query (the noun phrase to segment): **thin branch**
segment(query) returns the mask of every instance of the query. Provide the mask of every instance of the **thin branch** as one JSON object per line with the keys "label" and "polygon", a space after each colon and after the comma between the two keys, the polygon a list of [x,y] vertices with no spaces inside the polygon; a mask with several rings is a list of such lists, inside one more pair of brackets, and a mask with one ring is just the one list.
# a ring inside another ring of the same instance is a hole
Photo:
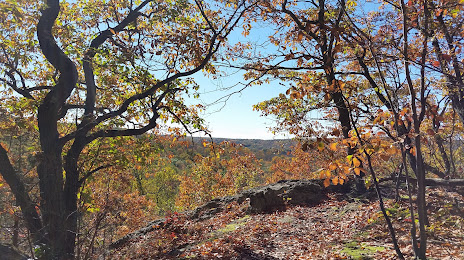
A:
{"label": "thin branch", "polygon": [[114,166],[110,164],[106,164],[98,167],[88,172],[78,181],[79,185],[79,186],[83,183],[91,176],[95,173],[103,169],[104,169]]}

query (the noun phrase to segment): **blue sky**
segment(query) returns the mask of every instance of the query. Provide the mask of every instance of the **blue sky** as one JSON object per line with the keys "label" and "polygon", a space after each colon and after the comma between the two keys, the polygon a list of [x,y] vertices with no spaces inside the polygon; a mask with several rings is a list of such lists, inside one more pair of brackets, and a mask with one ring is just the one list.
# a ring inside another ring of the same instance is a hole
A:
{"label": "blue sky", "polygon": [[[248,139],[275,139],[288,138],[288,136],[281,135],[273,135],[268,128],[275,125],[272,117],[262,117],[259,111],[253,111],[253,105],[276,96],[280,93],[284,92],[288,89],[276,83],[266,84],[258,86],[247,87],[239,93],[232,94],[228,99],[218,103],[212,104],[219,99],[242,89],[244,85],[238,85],[233,87],[236,83],[243,80],[242,75],[238,73],[231,76],[220,78],[215,80],[203,77],[199,75],[195,77],[200,86],[200,99],[187,99],[190,104],[200,103],[206,106],[206,110],[202,114],[213,137],[218,137]],[[223,90],[230,87],[231,89]]]}
{"label": "blue sky", "polygon": [[[272,117],[263,117],[259,111],[253,111],[253,105],[277,96],[281,93],[285,93],[288,88],[277,83],[279,82],[274,82],[257,86],[248,87],[242,90],[243,86],[237,83],[244,82],[243,75],[244,71],[238,71],[222,67],[218,70],[224,70],[229,76],[216,79],[208,78],[199,73],[193,76],[200,87],[200,99],[187,99],[188,104],[193,104],[200,103],[206,106],[206,111],[200,115],[205,120],[210,131],[213,137],[245,139],[274,139],[291,138],[287,135],[281,134],[275,135],[268,128],[276,125]],[[276,47],[268,42],[268,36],[275,32],[272,28],[258,24],[254,24],[249,35],[245,38],[242,34],[241,24],[232,32],[228,39],[230,45],[234,45],[240,41],[245,42],[259,43],[267,47],[258,49],[259,52],[272,52]],[[228,99],[213,105],[210,104],[228,95],[231,95]],[[239,91],[241,93],[229,94]]]}

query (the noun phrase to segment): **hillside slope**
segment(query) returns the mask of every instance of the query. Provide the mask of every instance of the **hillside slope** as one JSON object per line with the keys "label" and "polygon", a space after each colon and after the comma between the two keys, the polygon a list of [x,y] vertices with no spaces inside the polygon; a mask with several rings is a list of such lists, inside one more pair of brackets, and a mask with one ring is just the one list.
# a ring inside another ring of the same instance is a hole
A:
{"label": "hillside slope", "polygon": [[[291,203],[291,197],[286,197],[285,207],[278,210],[266,210],[267,212],[252,213],[253,199],[236,200],[232,199],[218,200],[193,212],[169,215],[164,219],[150,224],[149,231],[131,237],[106,254],[106,259],[292,259],[397,259],[390,238],[372,192],[362,197],[355,197],[351,194],[345,194],[347,189],[331,188],[326,190],[319,190],[320,200],[303,203]],[[463,196],[455,192],[435,188],[428,191],[430,221],[428,251],[429,259],[464,259],[464,223]],[[406,202],[395,203],[392,199],[387,199],[386,203],[394,223],[401,249],[408,259],[413,259],[413,252],[408,238],[410,221]],[[285,188],[281,194],[288,194],[292,191]],[[211,213],[212,209],[221,209]],[[261,192],[268,193],[265,189]]]}

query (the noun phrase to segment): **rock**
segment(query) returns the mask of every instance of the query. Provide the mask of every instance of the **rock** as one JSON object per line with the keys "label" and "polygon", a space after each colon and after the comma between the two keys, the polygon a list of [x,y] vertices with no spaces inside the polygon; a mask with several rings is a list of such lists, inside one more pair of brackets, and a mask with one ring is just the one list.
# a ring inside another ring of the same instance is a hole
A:
{"label": "rock", "polygon": [[270,212],[272,211],[285,209],[286,205],[306,205],[315,204],[326,198],[321,185],[318,181],[296,180],[285,180],[259,188],[246,191],[247,196],[250,200],[250,206],[249,211],[253,213]]}
{"label": "rock", "polygon": [[25,260],[29,259],[29,258],[18,251],[14,246],[0,243],[0,260]]}
{"label": "rock", "polygon": [[232,202],[242,203],[249,198],[250,203],[249,212],[254,213],[271,212],[277,210],[281,210],[285,209],[286,205],[309,205],[316,204],[326,198],[326,193],[330,192],[347,193],[353,189],[350,185],[344,185],[330,186],[324,189],[322,180],[282,180],[278,182],[260,187],[250,189],[239,193],[233,196],[227,196],[214,199],[199,207],[192,211],[191,216],[194,219],[208,219],[224,209],[226,205]]}
{"label": "rock", "polygon": [[165,227],[166,224],[165,219],[159,219],[152,221],[149,223],[144,227],[134,232],[130,233],[126,235],[114,242],[109,245],[108,249],[114,249],[118,248],[123,245],[130,240],[135,238],[140,237],[156,229]]}

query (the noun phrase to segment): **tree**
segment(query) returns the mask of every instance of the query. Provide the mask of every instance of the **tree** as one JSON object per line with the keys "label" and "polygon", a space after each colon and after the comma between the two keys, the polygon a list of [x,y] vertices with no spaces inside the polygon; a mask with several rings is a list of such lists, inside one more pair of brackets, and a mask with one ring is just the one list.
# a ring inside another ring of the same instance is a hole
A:
{"label": "tree", "polygon": [[219,144],[204,142],[203,143],[209,153],[207,156],[197,155],[195,159],[195,165],[187,172],[182,176],[180,176],[179,194],[176,203],[180,208],[189,209],[199,206],[214,198],[233,194],[259,185],[264,183],[264,173],[261,168],[261,162],[246,148],[238,144],[231,142],[225,141]]}
{"label": "tree", "polygon": [[[340,127],[339,133],[346,139],[352,129],[349,112],[349,108],[344,96],[347,87],[344,77],[349,76],[351,72],[339,71],[339,66],[350,59],[350,54],[343,51],[344,42],[341,36],[348,26],[345,17],[347,13],[353,12],[354,1],[310,1],[304,3],[286,1],[262,1],[260,7],[255,9],[264,22],[275,28],[275,33],[268,36],[270,42],[276,50],[254,58],[252,63],[246,64],[241,68],[248,70],[246,77],[255,79],[255,84],[267,82],[271,79],[278,79],[289,83],[289,88],[286,94],[290,96],[290,107],[296,108],[293,115],[283,119],[284,127],[301,139],[308,138],[318,134],[317,123],[302,124],[301,122],[315,121],[307,118],[310,112],[331,108],[335,111],[329,117],[336,120]],[[355,176],[358,192],[366,191],[360,177],[365,173],[361,173]],[[355,147],[347,146],[347,155],[353,155]],[[285,103],[282,95],[272,102]],[[260,107],[274,106],[274,104],[264,102]]]}
{"label": "tree", "polygon": [[202,121],[188,113],[190,109],[182,103],[181,94],[197,88],[190,76],[202,70],[214,74],[214,67],[211,62],[216,58],[219,48],[248,8],[246,1],[233,2],[223,1],[206,4],[200,1],[109,1],[75,1],[71,3],[48,0],[42,2],[20,0],[0,2],[1,22],[0,80],[3,84],[2,97],[8,101],[1,106],[9,113],[15,112],[13,107],[19,104],[39,135],[40,147],[36,157],[37,165],[36,170],[40,192],[38,202],[34,201],[21,175],[20,170],[10,158],[8,145],[0,144],[0,173],[10,188],[21,210],[34,244],[39,246],[43,259],[73,259],[77,232],[78,200],[79,190],[87,178],[107,166],[99,164],[84,170],[81,164],[81,152],[91,144],[105,138],[139,135],[155,128],[160,121],[166,121],[170,118],[190,126],[198,126]]}
{"label": "tree", "polygon": [[[416,239],[415,222],[412,223],[411,240],[417,257],[425,259],[427,240],[426,228],[428,224],[425,197],[426,174],[434,174],[443,178],[451,174],[453,153],[444,149],[442,135],[453,127],[453,113],[460,115],[462,84],[462,4],[455,1],[385,1],[365,12],[356,1],[278,1],[263,1],[258,10],[260,17],[277,31],[269,36],[270,42],[275,44],[276,52],[265,53],[242,67],[250,71],[246,76],[255,79],[256,84],[275,78],[288,82],[289,88],[285,94],[256,106],[266,115],[276,115],[278,119],[277,130],[287,130],[304,140],[322,135],[342,136],[342,139],[329,142],[316,140],[312,148],[323,149],[332,145],[343,145],[348,151],[349,170],[360,173],[364,166],[369,166],[373,181],[377,182],[372,157],[377,157],[381,161],[394,155],[400,168],[405,170],[407,179],[411,170],[417,179],[417,199],[420,239]],[[423,155],[425,142],[436,142],[437,151],[444,167],[437,167]],[[317,110],[325,114],[324,119],[331,119],[331,125],[321,128],[311,120],[311,112]],[[338,181],[340,173],[347,174],[338,167],[327,164],[325,178]],[[463,137],[456,133],[447,141],[450,147]],[[448,107],[450,101],[453,105],[454,112]]]}

